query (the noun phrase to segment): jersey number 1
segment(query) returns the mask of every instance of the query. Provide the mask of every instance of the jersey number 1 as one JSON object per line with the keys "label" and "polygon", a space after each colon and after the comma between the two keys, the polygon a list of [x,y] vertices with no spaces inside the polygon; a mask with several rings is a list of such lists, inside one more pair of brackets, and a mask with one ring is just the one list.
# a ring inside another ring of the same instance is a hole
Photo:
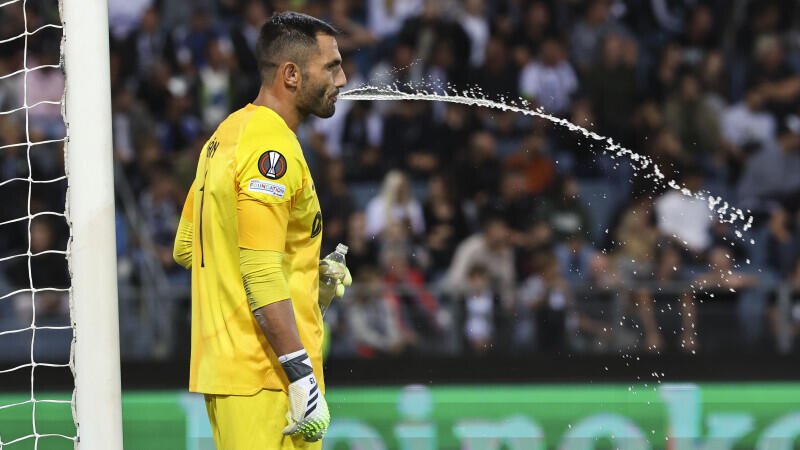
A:
{"label": "jersey number 1", "polygon": [[201,194],[200,216],[199,225],[199,233],[201,256],[201,267],[204,267],[204,257],[205,251],[204,253],[203,230],[203,219],[204,203],[204,199],[205,191],[204,193],[205,183],[205,178],[204,181],[204,185],[200,188]]}
{"label": "jersey number 1", "polygon": [[204,254],[205,256],[203,238],[203,215],[204,207],[205,185],[207,180],[208,170],[208,164],[210,163],[210,159],[214,156],[220,142],[215,138],[208,143],[206,150],[206,168],[204,176],[203,185],[200,189],[201,195],[200,216],[199,225],[200,229],[199,232],[201,256],[201,267],[204,267]]}

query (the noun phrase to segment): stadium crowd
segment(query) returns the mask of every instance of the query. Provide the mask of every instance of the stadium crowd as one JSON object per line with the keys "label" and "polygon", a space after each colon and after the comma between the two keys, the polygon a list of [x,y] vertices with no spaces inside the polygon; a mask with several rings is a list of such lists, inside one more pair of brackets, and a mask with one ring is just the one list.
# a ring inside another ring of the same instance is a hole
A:
{"label": "stadium crowd", "polygon": [[[273,11],[294,9],[326,19],[342,32],[338,40],[350,87],[393,84],[437,89],[443,83],[505,101],[523,98],[547,112],[605,136],[656,161],[667,177],[692,190],[704,189],[753,214],[756,225],[740,239],[732,225],[714,220],[707,204],[655,185],[597,142],[541,119],[512,112],[437,102],[371,102],[340,100],[333,119],[307,121],[298,134],[314,176],[324,217],[323,256],[342,241],[351,248],[346,258],[356,285],[326,316],[332,332],[332,355],[366,357],[412,353],[683,352],[776,348],[780,335],[793,341],[800,331],[800,296],[794,295],[795,307],[778,308],[775,282],[800,288],[800,6],[793,0],[561,0],[198,0],[192,1],[110,0],[111,67],[114,144],[118,187],[118,250],[121,286],[147,284],[137,261],[153,257],[174,289],[188,288],[188,274],[172,261],[172,243],[183,199],[193,178],[198,153],[220,120],[253,99],[260,83],[253,52],[259,27]],[[2,146],[23,142],[62,138],[65,133],[58,105],[42,105],[25,112],[0,115],[0,171],[3,180],[27,175],[26,150]],[[60,99],[64,79],[57,69],[27,73],[27,104]],[[31,151],[34,180],[64,174],[59,144]],[[59,220],[34,220],[30,246],[41,248],[66,242],[67,232]],[[5,184],[2,221],[26,215],[28,184]],[[29,44],[26,64],[58,64],[58,35]],[[59,287],[69,281],[54,254],[34,258],[43,269],[34,284]],[[22,78],[0,78],[0,103],[3,111],[22,106]],[[4,265],[4,292],[29,285],[25,258]],[[15,224],[14,233],[0,233],[2,256],[26,252],[25,227]],[[30,211],[63,210],[63,184],[56,194],[33,191]],[[58,21],[57,13],[28,0],[28,29]],[[0,53],[0,72],[7,74],[21,67],[24,49],[20,43]],[[21,12],[0,17],[0,30],[20,30],[22,18]],[[41,310],[63,315],[64,300],[54,299]],[[29,303],[22,299],[15,313],[24,323]],[[173,321],[186,320],[178,308]]]}

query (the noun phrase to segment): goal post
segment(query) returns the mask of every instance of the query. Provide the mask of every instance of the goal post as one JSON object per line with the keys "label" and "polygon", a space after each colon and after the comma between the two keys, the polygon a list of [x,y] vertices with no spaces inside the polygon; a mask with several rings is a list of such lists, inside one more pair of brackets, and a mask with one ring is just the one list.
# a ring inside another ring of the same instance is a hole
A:
{"label": "goal post", "polygon": [[77,447],[81,450],[122,449],[122,430],[116,251],[109,53],[108,0],[61,0],[63,28],[63,61],[65,74],[64,117],[67,130],[66,155],[66,171],[68,179],[67,218],[73,232],[69,248],[72,284],[71,303],[75,335],[72,366],[75,374],[75,418],[78,429]]}

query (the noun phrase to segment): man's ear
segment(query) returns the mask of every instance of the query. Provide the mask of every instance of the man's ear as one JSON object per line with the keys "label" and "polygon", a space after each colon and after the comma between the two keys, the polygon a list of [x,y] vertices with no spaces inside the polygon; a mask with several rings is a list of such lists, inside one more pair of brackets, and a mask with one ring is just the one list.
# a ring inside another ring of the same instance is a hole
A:
{"label": "man's ear", "polygon": [[289,88],[293,88],[294,89],[298,88],[302,81],[302,75],[299,67],[297,64],[290,62],[286,62],[282,67],[281,73],[284,84]]}

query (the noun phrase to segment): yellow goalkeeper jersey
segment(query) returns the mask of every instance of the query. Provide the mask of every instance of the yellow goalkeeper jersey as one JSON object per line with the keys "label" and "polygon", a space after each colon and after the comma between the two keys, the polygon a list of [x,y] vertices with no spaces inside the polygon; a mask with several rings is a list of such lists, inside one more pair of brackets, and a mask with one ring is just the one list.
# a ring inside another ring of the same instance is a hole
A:
{"label": "yellow goalkeeper jersey", "polygon": [[322,358],[323,321],[317,302],[322,219],[314,184],[296,136],[279,115],[269,108],[249,104],[223,121],[204,147],[200,155],[195,179],[183,210],[183,217],[192,221],[192,306],[190,391],[224,395],[251,395],[262,389],[286,390],[288,382],[277,358],[253,317],[240,272],[239,248],[284,252],[283,271],[289,287],[300,338],[311,359],[316,376],[323,389]]}

